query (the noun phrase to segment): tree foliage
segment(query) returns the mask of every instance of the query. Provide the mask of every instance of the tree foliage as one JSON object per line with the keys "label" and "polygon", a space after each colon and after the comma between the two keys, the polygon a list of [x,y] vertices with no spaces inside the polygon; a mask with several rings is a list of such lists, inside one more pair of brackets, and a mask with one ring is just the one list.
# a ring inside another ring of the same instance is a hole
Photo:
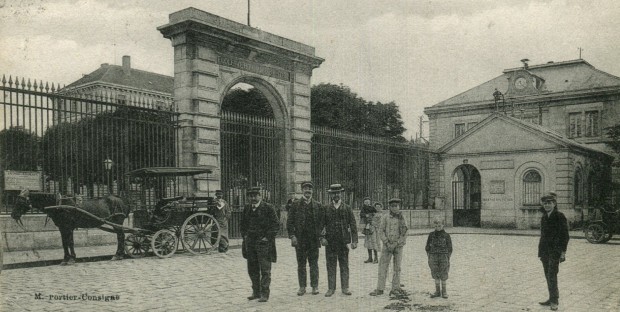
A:
{"label": "tree foliage", "polygon": [[325,84],[320,84],[312,87],[311,94],[311,102],[312,124],[322,126],[343,130],[355,133],[359,133],[405,141],[402,135],[405,130],[398,106],[392,101],[387,103],[367,101],[351,91],[349,87],[343,85]]}
{"label": "tree foliage", "polygon": [[273,118],[274,116],[273,111],[266,97],[256,88],[251,88],[247,90],[236,88],[230,91],[225,97],[222,104],[222,109],[233,112],[266,117]]}
{"label": "tree foliage", "polygon": [[10,127],[10,128],[0,131],[0,162],[2,170],[32,171],[37,170],[40,163],[39,158],[40,152],[38,136],[22,127]]}
{"label": "tree foliage", "polygon": [[[324,83],[311,87],[311,125],[323,126],[355,133],[364,134],[405,141],[402,135],[405,130],[398,106],[394,101],[385,103],[368,101],[360,97],[346,86]],[[273,113],[269,102],[261,92],[254,88],[246,90],[238,88],[230,91],[223,100],[222,108],[226,110],[241,113],[273,118]]]}
{"label": "tree foliage", "polygon": [[101,113],[92,118],[84,118],[77,121],[60,123],[49,128],[43,137],[41,147],[44,156],[43,167],[50,178],[61,183],[61,189],[65,187],[64,183],[70,178],[76,193],[79,185],[92,186],[93,183],[104,183],[107,175],[103,163],[105,159],[111,159],[114,164],[111,174],[111,178],[122,183],[124,173],[141,167],[156,166],[172,166],[174,162],[174,147],[175,143],[174,130],[174,125],[168,112],[144,111],[127,108],[119,108],[113,111]]}

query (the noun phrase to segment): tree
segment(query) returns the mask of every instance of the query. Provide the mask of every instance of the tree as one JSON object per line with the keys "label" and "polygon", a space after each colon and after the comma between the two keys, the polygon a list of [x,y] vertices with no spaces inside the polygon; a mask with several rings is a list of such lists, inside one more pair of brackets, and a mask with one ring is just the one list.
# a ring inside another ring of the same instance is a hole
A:
{"label": "tree", "polygon": [[33,133],[22,127],[10,127],[10,128],[0,131],[0,158],[1,170],[13,170],[32,171],[37,170],[40,164],[39,159],[39,138]]}
{"label": "tree", "polygon": [[[322,83],[311,88],[311,124],[330,128],[343,130],[354,133],[365,134],[398,140],[398,141],[406,141],[402,136],[405,130],[398,106],[394,101],[386,103],[379,102],[375,103],[367,101],[350,90],[348,86]],[[266,97],[257,88],[251,88],[247,90],[237,88],[231,90],[224,99],[222,105],[223,110],[252,115],[273,118],[274,114]]]}
{"label": "tree", "polygon": [[71,179],[73,187],[73,193],[78,193],[78,187],[83,184],[92,192],[94,183],[104,183],[107,174],[103,166],[103,162],[107,157],[114,160],[114,168],[111,173],[112,178],[122,183],[124,173],[137,168],[152,166],[170,166],[174,165],[175,138],[174,123],[169,112],[136,110],[128,107],[120,107],[113,111],[101,113],[92,118],[84,118],[72,123],[61,123],[49,128],[42,139],[42,148],[44,156],[43,167],[52,180],[59,181],[61,189],[66,192],[67,179]]}
{"label": "tree", "polygon": [[379,102],[375,103],[367,101],[360,97],[355,93],[351,91],[349,87],[342,85],[327,84],[323,83],[312,87],[311,92],[311,104],[312,124],[315,125],[344,130],[349,132],[365,134],[393,139],[401,141],[405,141],[402,135],[405,130],[401,116],[398,107],[395,102],[383,103]]}
{"label": "tree", "polygon": [[274,117],[273,111],[266,97],[256,88],[251,88],[247,90],[236,88],[230,91],[225,97],[222,104],[222,109],[233,112],[272,118]]}

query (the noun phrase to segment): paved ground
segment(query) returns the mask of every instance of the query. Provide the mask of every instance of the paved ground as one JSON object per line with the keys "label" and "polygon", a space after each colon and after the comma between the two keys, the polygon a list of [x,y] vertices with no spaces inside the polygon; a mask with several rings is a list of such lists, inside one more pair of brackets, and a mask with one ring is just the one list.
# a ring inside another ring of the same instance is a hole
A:
{"label": "paved ground", "polygon": [[[343,296],[339,291],[330,299],[323,296],[326,289],[326,274],[323,249],[320,255],[320,295],[296,296],[297,283],[294,253],[287,239],[278,240],[279,261],[273,267],[272,295],[268,303],[249,302],[244,298],[250,294],[250,284],[239,248],[224,254],[197,256],[178,254],[169,259],[147,258],[134,260],[89,262],[68,266],[50,266],[3,270],[0,276],[0,311],[110,311],[115,310],[148,311],[386,311],[385,306],[417,311],[546,311],[536,303],[546,297],[546,288],[541,265],[536,257],[537,237],[469,234],[453,234],[454,251],[448,283],[450,299],[430,299],[429,295],[434,287],[423,250],[426,236],[409,236],[406,248],[402,281],[410,295],[410,300],[390,300],[386,295],[374,298],[367,295],[376,286],[377,264],[363,264],[367,254],[365,249],[357,249],[350,254],[352,297]],[[616,241],[601,245],[593,245],[582,239],[574,239],[570,241],[567,261],[560,266],[560,311],[618,311],[620,304],[620,242]],[[98,296],[110,296],[108,302],[95,300]],[[90,296],[92,300],[83,300],[82,295]]]}

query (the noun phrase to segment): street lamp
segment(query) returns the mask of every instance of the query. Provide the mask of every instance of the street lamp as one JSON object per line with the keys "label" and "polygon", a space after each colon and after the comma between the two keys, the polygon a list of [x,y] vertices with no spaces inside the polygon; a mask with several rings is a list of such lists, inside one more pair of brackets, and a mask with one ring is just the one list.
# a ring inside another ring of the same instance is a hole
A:
{"label": "street lamp", "polygon": [[111,159],[107,158],[103,161],[104,167],[107,173],[108,189],[109,194],[112,194],[111,178],[110,173],[111,175],[111,170],[113,163],[113,162]]}
{"label": "street lamp", "polygon": [[499,109],[499,105],[501,99],[501,101],[502,106],[505,106],[505,102],[504,95],[499,91],[495,87],[495,91],[493,94],[495,105],[495,110],[498,111]]}

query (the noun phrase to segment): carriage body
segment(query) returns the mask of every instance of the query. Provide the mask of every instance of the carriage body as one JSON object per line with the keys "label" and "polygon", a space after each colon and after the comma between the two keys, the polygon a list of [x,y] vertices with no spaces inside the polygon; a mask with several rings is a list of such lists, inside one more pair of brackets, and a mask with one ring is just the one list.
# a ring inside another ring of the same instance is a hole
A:
{"label": "carriage body", "polygon": [[601,207],[594,210],[594,211],[584,228],[585,236],[588,241],[595,244],[608,242],[613,236],[613,235],[620,234],[620,209],[617,207]]}
{"label": "carriage body", "polygon": [[133,211],[132,222],[132,229],[126,239],[125,247],[126,253],[132,257],[142,257],[151,250],[159,257],[169,257],[179,249],[185,250],[193,254],[201,254],[208,253],[219,244],[221,237],[221,228],[211,212],[216,206],[215,198],[208,196],[194,196],[187,191],[182,190],[182,185],[189,185],[188,181],[198,175],[207,175],[212,172],[212,167],[188,167],[184,168],[168,167],[152,167],[135,170],[126,174],[127,179],[126,183],[130,186],[128,194],[130,204]]}

